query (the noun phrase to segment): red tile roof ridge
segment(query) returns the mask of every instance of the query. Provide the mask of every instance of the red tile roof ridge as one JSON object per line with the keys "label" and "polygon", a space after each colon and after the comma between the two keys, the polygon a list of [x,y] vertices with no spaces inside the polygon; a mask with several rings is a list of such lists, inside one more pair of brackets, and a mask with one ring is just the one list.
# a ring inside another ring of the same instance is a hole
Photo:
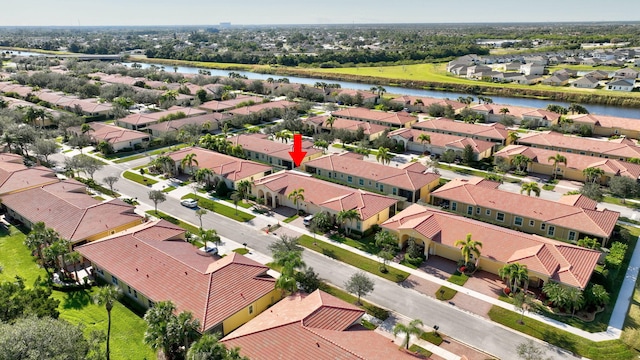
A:
{"label": "red tile roof ridge", "polygon": [[259,263],[240,254],[234,252],[210,264],[204,274],[211,274],[216,272],[231,264],[240,264],[245,265],[267,269],[267,267]]}
{"label": "red tile roof ridge", "polygon": [[311,328],[303,326],[302,329],[310,332],[333,345],[356,357],[360,359],[366,360],[366,358],[365,358],[360,355],[336,342]]}

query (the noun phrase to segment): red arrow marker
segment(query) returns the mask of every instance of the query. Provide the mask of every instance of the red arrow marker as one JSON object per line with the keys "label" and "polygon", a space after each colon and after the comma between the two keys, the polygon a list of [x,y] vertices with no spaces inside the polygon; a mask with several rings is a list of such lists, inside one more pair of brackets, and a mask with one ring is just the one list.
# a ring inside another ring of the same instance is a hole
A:
{"label": "red arrow marker", "polygon": [[294,134],[294,138],[293,151],[290,151],[289,153],[296,167],[298,167],[308,152],[302,151],[302,135],[300,134]]}

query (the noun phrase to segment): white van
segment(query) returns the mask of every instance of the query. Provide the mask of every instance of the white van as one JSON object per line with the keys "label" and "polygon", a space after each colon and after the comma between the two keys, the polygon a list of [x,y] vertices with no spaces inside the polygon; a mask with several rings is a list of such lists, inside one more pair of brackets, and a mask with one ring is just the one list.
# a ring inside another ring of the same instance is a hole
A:
{"label": "white van", "polygon": [[303,225],[308,226],[310,225],[312,220],[314,217],[314,215],[309,215],[303,218]]}

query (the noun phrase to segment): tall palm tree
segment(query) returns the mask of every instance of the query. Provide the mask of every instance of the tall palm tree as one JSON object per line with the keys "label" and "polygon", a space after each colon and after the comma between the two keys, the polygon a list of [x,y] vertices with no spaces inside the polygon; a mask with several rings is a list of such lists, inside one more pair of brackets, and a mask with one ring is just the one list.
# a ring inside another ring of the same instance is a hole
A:
{"label": "tall palm tree", "polygon": [[510,131],[508,134],[508,140],[510,144],[513,143],[515,143],[519,138],[519,137],[518,133],[514,131]]}
{"label": "tall palm tree", "polygon": [[528,271],[527,266],[514,262],[516,263],[511,263],[504,266],[499,270],[499,275],[502,279],[506,281],[512,294],[520,287],[520,284],[524,284],[524,288],[526,289],[528,280]]}
{"label": "tall palm tree", "polygon": [[499,110],[499,113],[503,115],[503,120],[506,116],[506,115],[510,113],[510,112],[509,108],[505,107],[504,107]]}
{"label": "tall palm tree", "polygon": [[65,261],[73,265],[73,268],[76,282],[81,285],[78,275],[77,267],[78,263],[82,260],[82,256],[76,251],[74,251],[66,254],[65,253],[66,258]]}
{"label": "tall palm tree", "polygon": [[583,170],[583,174],[585,177],[587,182],[591,182],[596,183],[605,173],[603,169],[593,167],[589,167]]}
{"label": "tall palm tree", "polygon": [[431,144],[431,140],[430,135],[423,133],[419,135],[417,139],[424,147],[423,153],[425,150],[426,152],[426,146],[423,144],[427,143]]}
{"label": "tall palm tree", "polygon": [[166,155],[164,155],[157,157],[153,162],[155,167],[159,168],[165,173],[173,174],[174,170],[175,164],[174,160],[170,157]]}
{"label": "tall palm tree", "polygon": [[202,221],[202,216],[206,215],[208,211],[209,210],[203,209],[205,208],[200,208],[195,211],[195,214],[199,220],[201,232],[203,228]]}
{"label": "tall palm tree", "polygon": [[394,326],[393,331],[394,337],[401,333],[405,335],[402,345],[405,349],[409,350],[409,344],[411,335],[416,335],[414,336],[419,337],[425,332],[419,327],[424,325],[420,319],[414,319],[407,325],[403,324],[399,322]]}
{"label": "tall palm tree", "polygon": [[233,191],[230,196],[230,198],[232,201],[235,207],[235,213],[237,216],[238,204],[241,200],[242,202],[242,195],[237,191]]}
{"label": "tall palm tree", "polygon": [[188,168],[193,175],[193,165],[198,166],[198,162],[196,158],[198,156],[194,153],[188,153],[181,161],[181,167],[182,165],[183,169]]}
{"label": "tall palm tree", "polygon": [[527,169],[527,165],[531,162],[530,158],[526,156],[521,154],[516,154],[512,160],[513,165],[517,167],[516,168],[518,172],[522,172],[526,170]]}
{"label": "tall palm tree", "polygon": [[553,175],[554,181],[557,177],[558,168],[558,164],[564,163],[565,167],[567,166],[567,161],[566,157],[558,153],[554,156],[550,156],[547,160],[553,163],[554,171],[554,177]]}
{"label": "tall palm tree", "polygon": [[296,207],[296,213],[299,213],[299,202],[305,200],[304,192],[304,188],[298,188],[289,193],[287,196],[288,199],[293,201],[293,202]]}
{"label": "tall palm tree", "polygon": [[93,298],[94,301],[97,305],[104,306],[107,312],[108,318],[108,323],[106,343],[106,359],[109,360],[110,358],[110,344],[111,322],[111,311],[115,302],[120,298],[121,294],[120,289],[114,286],[106,286],[99,288]]}
{"label": "tall palm tree", "polygon": [[482,243],[479,241],[472,240],[472,234],[468,233],[465,240],[457,240],[453,245],[457,247],[460,246],[462,255],[466,264],[469,263],[470,258],[472,253],[475,254],[476,258],[480,258],[480,248],[482,248]]}
{"label": "tall palm tree", "polygon": [[227,359],[227,350],[224,344],[220,343],[217,335],[205,333],[199,340],[195,342],[189,347],[186,358],[188,360],[213,359]]}
{"label": "tall palm tree", "polygon": [[275,283],[275,288],[281,290],[283,295],[287,294],[291,294],[297,292],[298,288],[297,287],[297,282],[294,275],[294,271],[293,266],[287,265],[282,268],[281,274]]}
{"label": "tall palm tree", "polygon": [[334,123],[335,123],[336,118],[334,116],[330,116],[324,123],[330,127],[330,132],[332,132]]}
{"label": "tall palm tree", "polygon": [[203,243],[204,241],[205,247],[206,250],[207,248],[207,243],[210,242],[214,244],[217,248],[220,245],[221,241],[221,239],[216,230],[212,229],[207,229],[209,230],[201,230],[200,234],[200,238]]}
{"label": "tall palm tree", "polygon": [[238,192],[241,194],[243,199],[246,199],[249,194],[250,194],[251,190],[251,183],[247,180],[243,180],[238,183],[237,188]]}
{"label": "tall palm tree", "polygon": [[204,184],[208,187],[210,184],[210,180],[214,175],[213,171],[211,169],[207,168],[199,168],[193,175],[194,179],[197,183]]}
{"label": "tall palm tree", "polygon": [[528,183],[524,183],[521,185],[521,189],[520,193],[526,192],[527,196],[531,196],[531,192],[535,192],[534,193],[538,198],[540,196],[541,190],[537,182],[528,182]]}
{"label": "tall palm tree", "polygon": [[393,154],[389,153],[390,149],[384,147],[380,147],[377,151],[376,157],[376,161],[378,161],[384,164],[388,164],[390,163],[392,158],[393,158]]}
{"label": "tall palm tree", "polygon": [[343,210],[338,213],[336,217],[337,222],[344,225],[346,235],[349,236],[351,231],[351,227],[349,227],[346,225],[348,221],[351,225],[351,222],[355,220],[355,221],[360,220],[360,216],[358,211],[354,209],[350,209],[348,210]]}
{"label": "tall palm tree", "polygon": [[33,225],[31,230],[24,240],[24,245],[26,246],[33,252],[35,251],[38,259],[43,260],[42,248],[47,244],[47,240],[45,236],[45,232],[46,226],[44,222],[38,222]]}
{"label": "tall palm tree", "polygon": [[167,327],[167,331],[175,335],[177,341],[183,343],[185,353],[189,349],[191,341],[196,339],[199,335],[198,331],[200,327],[200,323],[198,319],[195,319],[192,313],[188,311],[184,311],[172,318]]}
{"label": "tall palm tree", "polygon": [[577,310],[581,309],[584,304],[584,299],[583,292],[576,288],[571,287],[565,290],[567,304],[571,307],[572,311],[572,316],[574,316],[576,311]]}

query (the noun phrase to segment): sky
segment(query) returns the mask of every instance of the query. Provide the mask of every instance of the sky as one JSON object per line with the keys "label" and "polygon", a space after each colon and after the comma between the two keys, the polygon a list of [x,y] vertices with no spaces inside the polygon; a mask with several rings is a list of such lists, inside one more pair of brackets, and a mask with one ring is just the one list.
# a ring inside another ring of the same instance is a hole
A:
{"label": "sky", "polygon": [[185,1],[165,0],[30,0],[26,2],[11,0],[3,4],[0,10],[0,26],[66,26],[143,25],[216,25],[222,22],[230,22],[234,25],[303,24],[442,23],[515,22],[571,22],[594,21],[640,21],[640,0],[539,0],[535,1],[475,0],[403,0],[399,1],[387,0],[246,0],[233,1],[213,0],[191,0]]}

